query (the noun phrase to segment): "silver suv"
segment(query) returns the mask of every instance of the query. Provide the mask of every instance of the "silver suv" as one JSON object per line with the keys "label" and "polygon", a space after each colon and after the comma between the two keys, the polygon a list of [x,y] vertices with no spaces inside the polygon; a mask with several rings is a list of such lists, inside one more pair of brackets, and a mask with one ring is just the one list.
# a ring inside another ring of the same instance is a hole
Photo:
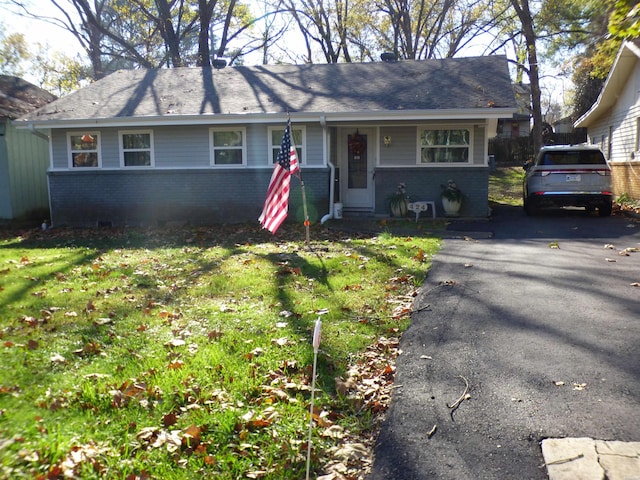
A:
{"label": "silver suv", "polygon": [[612,211],[612,201],[611,170],[601,150],[597,147],[580,145],[563,145],[561,146],[546,146],[541,149],[534,160],[524,164],[525,175],[523,185],[523,206],[528,215],[535,214],[539,208],[572,206],[583,207],[590,212],[597,208],[600,216],[609,216]]}

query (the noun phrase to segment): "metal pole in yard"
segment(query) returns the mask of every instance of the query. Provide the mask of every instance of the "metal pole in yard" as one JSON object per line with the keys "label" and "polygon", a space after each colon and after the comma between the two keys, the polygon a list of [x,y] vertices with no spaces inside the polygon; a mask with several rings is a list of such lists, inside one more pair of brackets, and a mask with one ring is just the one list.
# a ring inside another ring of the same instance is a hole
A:
{"label": "metal pole in yard", "polygon": [[309,430],[307,454],[306,473],[306,480],[309,480],[310,471],[311,453],[312,440],[313,420],[314,400],[317,358],[320,343],[321,323],[320,317],[317,318],[315,325],[313,339],[314,358],[313,363],[312,383],[311,390],[310,418],[309,423]]}

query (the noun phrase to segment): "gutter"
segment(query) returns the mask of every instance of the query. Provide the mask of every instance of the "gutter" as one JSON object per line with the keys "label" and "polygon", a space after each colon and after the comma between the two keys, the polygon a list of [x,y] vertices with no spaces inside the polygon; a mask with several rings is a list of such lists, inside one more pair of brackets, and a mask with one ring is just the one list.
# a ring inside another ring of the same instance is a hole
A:
{"label": "gutter", "polygon": [[[15,121],[16,128],[28,128],[33,123],[37,124],[39,128],[57,128],[78,129],[91,128],[156,126],[237,125],[251,123],[272,123],[287,122],[287,115],[277,112],[255,112],[238,114],[191,114],[151,115],[136,117],[80,119],[27,120]],[[315,112],[297,113],[291,116],[297,122],[316,122],[319,114],[326,122],[370,122],[393,121],[399,120],[420,122],[430,120],[446,121],[451,120],[483,120],[487,118],[510,118],[516,112],[515,108],[494,107],[488,108],[413,110],[401,110],[377,112],[363,110],[358,112]]]}
{"label": "gutter", "polygon": [[324,115],[320,117],[320,123],[323,128],[323,155],[324,155],[326,164],[330,167],[330,181],[329,204],[329,213],[323,216],[321,220],[321,224],[323,224],[334,216],[334,205],[333,198],[334,200],[335,180],[335,166],[328,157],[327,138],[327,125],[326,118]]}
{"label": "gutter", "polygon": [[28,123],[28,129],[30,133],[38,137],[47,141],[48,143],[49,139],[49,136],[39,131],[37,131],[32,123]]}

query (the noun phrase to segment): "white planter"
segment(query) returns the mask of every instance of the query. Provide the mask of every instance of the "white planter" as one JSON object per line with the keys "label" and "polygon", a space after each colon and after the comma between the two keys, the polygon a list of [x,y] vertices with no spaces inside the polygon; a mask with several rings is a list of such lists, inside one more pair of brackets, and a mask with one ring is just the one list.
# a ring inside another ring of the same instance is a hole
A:
{"label": "white planter", "polygon": [[399,201],[391,202],[389,206],[390,208],[391,216],[400,218],[406,216],[408,212],[408,206],[407,202],[403,200],[404,201]]}
{"label": "white planter", "polygon": [[461,207],[461,201],[456,201],[450,200],[444,197],[441,198],[444,212],[445,212],[445,216],[459,216],[459,212]]}

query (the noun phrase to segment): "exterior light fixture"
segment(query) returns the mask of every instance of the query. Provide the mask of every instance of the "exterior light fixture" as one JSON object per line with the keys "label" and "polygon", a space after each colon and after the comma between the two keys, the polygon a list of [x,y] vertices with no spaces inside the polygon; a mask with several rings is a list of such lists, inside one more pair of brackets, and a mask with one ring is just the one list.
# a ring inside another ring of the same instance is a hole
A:
{"label": "exterior light fixture", "polygon": [[391,136],[385,136],[384,139],[384,143],[385,147],[390,147],[392,142]]}

